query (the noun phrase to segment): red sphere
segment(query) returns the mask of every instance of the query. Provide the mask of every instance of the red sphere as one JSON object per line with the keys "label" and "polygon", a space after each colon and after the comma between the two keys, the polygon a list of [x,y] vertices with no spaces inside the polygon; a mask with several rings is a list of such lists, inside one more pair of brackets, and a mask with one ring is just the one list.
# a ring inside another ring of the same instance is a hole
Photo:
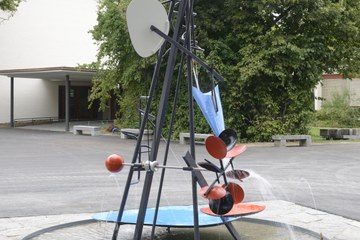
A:
{"label": "red sphere", "polygon": [[124,166],[124,160],[122,156],[115,154],[111,154],[113,155],[109,155],[106,160],[105,163],[106,168],[111,172],[114,173],[118,172],[122,170]]}

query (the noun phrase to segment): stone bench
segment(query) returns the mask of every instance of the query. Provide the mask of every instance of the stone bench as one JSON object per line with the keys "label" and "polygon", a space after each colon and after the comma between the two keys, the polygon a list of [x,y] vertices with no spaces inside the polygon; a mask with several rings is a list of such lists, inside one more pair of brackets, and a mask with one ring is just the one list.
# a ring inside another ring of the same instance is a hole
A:
{"label": "stone bench", "polygon": [[[197,144],[198,143],[204,143],[207,137],[212,136],[214,135],[210,134],[203,134],[195,133],[194,136]],[[190,133],[180,133],[179,137],[180,143],[181,144],[189,143],[190,139]]]}
{"label": "stone bench", "polygon": [[343,135],[343,139],[360,139],[360,135]]}
{"label": "stone bench", "polygon": [[309,135],[275,135],[271,137],[274,142],[274,146],[278,147],[282,147],[286,146],[286,142],[289,141],[299,141],[299,145],[302,146],[310,146],[311,144],[311,136]]}
{"label": "stone bench", "polygon": [[[123,129],[121,129],[121,139],[137,139],[139,135],[139,129],[125,128]],[[146,129],[145,128],[142,140],[150,140],[152,139],[153,131],[154,130],[150,130]]]}
{"label": "stone bench", "polygon": [[99,126],[95,126],[79,125],[74,125],[73,128],[73,132],[75,135],[86,134],[90,134],[92,136],[100,135],[100,128]]}
{"label": "stone bench", "polygon": [[332,129],[332,128],[330,129],[320,129],[320,136],[328,140],[332,139],[336,140],[343,139],[350,139],[350,138],[354,139],[359,138],[359,133],[358,129],[344,128]]}

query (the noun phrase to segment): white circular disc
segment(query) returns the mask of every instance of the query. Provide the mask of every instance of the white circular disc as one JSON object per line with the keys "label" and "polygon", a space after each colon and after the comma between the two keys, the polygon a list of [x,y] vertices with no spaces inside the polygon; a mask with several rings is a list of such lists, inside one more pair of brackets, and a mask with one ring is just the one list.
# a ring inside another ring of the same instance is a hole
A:
{"label": "white circular disc", "polygon": [[169,24],[167,12],[163,6],[159,1],[155,0],[132,0],[128,6],[126,14],[127,24],[132,44],[136,52],[143,58],[148,57],[152,55],[157,52],[165,40],[157,34],[150,29],[151,25],[157,27],[158,29],[168,35],[169,29]]}

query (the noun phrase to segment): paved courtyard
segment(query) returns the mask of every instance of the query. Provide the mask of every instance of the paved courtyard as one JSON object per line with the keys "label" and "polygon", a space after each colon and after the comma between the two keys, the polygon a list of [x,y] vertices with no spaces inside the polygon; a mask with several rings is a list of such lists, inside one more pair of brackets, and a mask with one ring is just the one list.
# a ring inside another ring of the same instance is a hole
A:
{"label": "paved courtyard", "polygon": [[[116,210],[120,202],[123,188],[127,175],[127,168],[115,175],[109,174],[104,165],[105,158],[110,154],[115,153],[123,155],[127,162],[131,161],[135,144],[134,140],[122,140],[119,136],[105,135],[92,137],[63,132],[45,131],[17,128],[0,128],[0,191],[1,195],[0,208],[0,236],[12,238],[4,232],[11,232],[11,225],[5,225],[20,219],[40,218],[46,216],[54,216],[73,216],[73,219],[100,211]],[[277,215],[275,220],[280,221],[289,205],[309,210],[297,210],[303,212],[312,210],[338,217],[334,224],[339,226],[343,224],[351,227],[350,234],[336,237],[338,233],[332,234],[333,239],[357,239],[348,237],[360,234],[360,176],[359,151],[360,143],[338,143],[334,144],[314,144],[309,147],[296,147],[277,148],[270,144],[248,144],[248,150],[234,161],[236,168],[249,170],[252,175],[241,184],[245,191],[245,202],[263,202],[270,207],[268,213],[274,212],[264,218]],[[191,205],[190,173],[174,170],[168,170],[161,205]],[[182,157],[188,149],[188,145],[183,145],[173,142],[169,156],[169,165],[184,165]],[[127,207],[136,209],[139,205],[144,175],[140,175],[140,182],[132,187]],[[215,162],[207,153],[203,145],[197,145],[196,149],[198,161],[206,158]],[[153,184],[153,192],[158,188],[160,173],[155,173]],[[150,206],[154,206],[156,193],[150,196]],[[212,180],[215,176],[207,173],[206,178]],[[161,147],[159,161],[162,162],[163,149]],[[199,203],[207,204],[202,198]]]}

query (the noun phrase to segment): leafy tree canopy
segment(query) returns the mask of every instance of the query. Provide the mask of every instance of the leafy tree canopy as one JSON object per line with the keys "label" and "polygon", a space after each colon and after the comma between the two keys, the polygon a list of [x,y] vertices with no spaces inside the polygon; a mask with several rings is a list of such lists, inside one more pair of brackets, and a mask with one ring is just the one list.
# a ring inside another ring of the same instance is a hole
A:
{"label": "leafy tree canopy", "polygon": [[[226,78],[226,82],[220,85],[226,122],[226,126],[236,129],[244,139],[258,141],[269,140],[272,134],[293,133],[304,133],[313,107],[313,89],[320,80],[321,75],[325,72],[336,72],[349,76],[360,72],[360,17],[360,0],[247,0],[243,1],[233,0],[196,0],[194,7],[196,14],[196,37],[201,47],[205,49],[201,56]],[[135,54],[129,39],[124,16],[128,0],[119,2],[108,0],[99,0],[98,23],[92,31],[94,38],[99,44],[98,62],[94,66],[102,70],[93,88],[92,99],[102,99],[103,106],[110,97],[111,92],[118,97],[122,122],[130,116],[126,111],[138,96],[143,94],[149,86],[154,58],[142,59]],[[178,114],[186,116],[186,107]],[[186,129],[186,123],[175,126]],[[204,125],[198,128],[205,130]]]}
{"label": "leafy tree canopy", "polygon": [[210,62],[216,63],[218,69],[222,69],[227,79],[223,96],[229,124],[237,129],[241,129],[242,136],[254,140],[269,140],[272,134],[287,133],[302,133],[306,131],[306,127],[313,104],[313,89],[319,81],[321,76],[325,72],[338,72],[348,76],[359,71],[360,44],[359,23],[360,0],[335,1],[331,0],[267,0],[239,1],[233,0],[215,1],[197,0],[196,9],[198,16],[198,40],[206,50],[205,54]]}
{"label": "leafy tree canopy", "polygon": [[[22,0],[1,0],[0,3],[0,10],[6,12],[11,15],[12,14],[14,13]],[[8,19],[8,17],[6,17],[0,16],[0,21]]]}
{"label": "leafy tree canopy", "polygon": [[99,47],[97,56],[98,60],[96,63],[92,63],[90,67],[98,69],[99,73],[94,82],[91,95],[90,100],[100,99],[100,109],[104,110],[109,99],[113,97],[117,97],[119,108],[118,117],[121,118],[125,125],[130,122],[134,122],[134,118],[137,117],[137,112],[133,110],[137,108],[135,99],[142,95],[146,95],[146,91],[149,87],[149,84],[151,75],[150,63],[155,59],[143,59],[137,55],[132,47],[128,33],[125,17],[126,7],[129,1],[127,0],[122,1],[100,0],[98,12],[97,23],[91,31],[94,39],[98,43]]}
{"label": "leafy tree canopy", "polygon": [[22,0],[3,0],[1,1],[0,2],[0,9],[4,11],[14,11],[16,10],[18,6],[21,1]]}

